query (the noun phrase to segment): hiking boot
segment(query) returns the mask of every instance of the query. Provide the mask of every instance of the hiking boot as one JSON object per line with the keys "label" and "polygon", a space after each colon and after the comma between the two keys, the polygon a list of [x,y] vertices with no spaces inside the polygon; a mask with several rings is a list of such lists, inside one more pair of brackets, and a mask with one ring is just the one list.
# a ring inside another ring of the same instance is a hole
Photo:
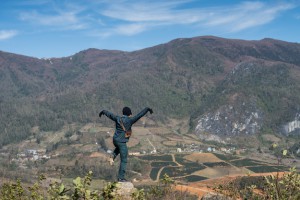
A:
{"label": "hiking boot", "polygon": [[125,179],[124,179],[118,178],[118,182],[129,182]]}

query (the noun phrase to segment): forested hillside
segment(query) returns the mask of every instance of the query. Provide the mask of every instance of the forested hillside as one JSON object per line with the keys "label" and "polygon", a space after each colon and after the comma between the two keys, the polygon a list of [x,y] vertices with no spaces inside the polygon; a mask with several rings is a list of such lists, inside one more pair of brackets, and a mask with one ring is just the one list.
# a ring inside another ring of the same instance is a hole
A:
{"label": "forested hillside", "polygon": [[[0,146],[23,139],[31,135],[33,127],[38,127],[40,131],[59,130],[64,124],[77,123],[98,122],[98,113],[102,108],[118,113],[124,105],[132,107],[134,114],[145,106],[152,107],[155,113],[152,117],[157,121],[164,122],[169,118],[191,118],[191,133],[200,121],[203,126],[199,132],[204,131],[214,133],[220,131],[224,134],[251,134],[250,129],[257,133],[264,129],[279,130],[282,125],[293,120],[300,112],[300,44],[268,39],[257,41],[232,40],[214,37],[198,37],[186,39],[179,39],[153,47],[133,52],[129,52],[88,49],[71,56],[62,58],[38,59],[0,51]],[[233,133],[233,128],[226,130],[226,123],[242,123],[238,119],[246,120],[251,116],[245,112],[257,113],[255,129],[250,127]],[[218,112],[229,120],[219,121],[208,120],[207,124],[201,122],[204,116],[213,117]]]}

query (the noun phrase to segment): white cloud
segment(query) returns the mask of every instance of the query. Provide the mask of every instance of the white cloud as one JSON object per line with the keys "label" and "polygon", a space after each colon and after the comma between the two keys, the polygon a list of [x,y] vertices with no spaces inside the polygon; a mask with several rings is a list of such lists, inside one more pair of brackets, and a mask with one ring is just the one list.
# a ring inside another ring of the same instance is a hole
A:
{"label": "white cloud", "polygon": [[130,24],[123,24],[112,28],[104,29],[100,30],[102,31],[93,31],[88,34],[89,36],[106,38],[111,36],[114,35],[123,35],[130,36],[135,35],[142,32],[147,31],[145,30],[149,29],[149,25],[145,25],[141,23],[134,23]]}
{"label": "white cloud", "polygon": [[[228,6],[208,7],[203,6],[196,0],[175,0],[163,1],[157,0],[149,1],[127,0],[118,0],[112,1],[108,0],[90,1],[81,2],[77,1],[72,2],[62,1],[65,3],[53,3],[53,1],[44,0],[43,3],[48,6],[43,6],[41,10],[26,12],[21,13],[20,18],[24,21],[37,25],[41,25],[62,30],[81,30],[85,29],[92,33],[89,35],[99,35],[106,37],[113,35],[125,35],[129,36],[141,33],[159,27],[175,25],[186,25],[198,28],[209,27],[224,32],[238,32],[250,28],[266,24],[277,18],[279,14],[295,7],[291,4],[282,2],[278,3],[259,1],[250,1]],[[197,6],[192,5],[197,2]],[[31,3],[36,1],[29,0]]]}
{"label": "white cloud", "polygon": [[17,35],[18,33],[17,31],[13,30],[0,30],[0,40],[4,40],[9,39]]}
{"label": "white cloud", "polygon": [[44,15],[40,14],[35,11],[32,12],[22,13],[20,16],[22,20],[26,21],[30,21],[30,22],[39,24],[44,25],[59,25],[68,24],[76,22],[76,19],[74,15],[66,13],[65,14],[55,15]]}
{"label": "white cloud", "polygon": [[204,17],[201,13],[197,12],[197,10],[193,9],[183,10],[179,10],[176,8],[185,3],[189,2],[191,1],[161,2],[157,2],[153,1],[148,3],[144,2],[125,1],[122,3],[112,4],[108,6],[109,7],[100,13],[105,16],[124,21],[131,22],[160,22],[172,24],[177,23],[190,23],[198,20]]}
{"label": "white cloud", "polygon": [[147,28],[148,27],[142,24],[130,24],[128,25],[122,25],[118,27],[115,28],[117,29],[115,29],[117,33],[124,35],[128,35],[128,36],[137,34],[142,32],[146,30]]}
{"label": "white cloud", "polygon": [[[182,24],[206,27],[212,27],[223,31],[236,32],[253,27],[266,24],[274,20],[280,13],[293,8],[294,6],[288,3],[275,4],[259,2],[244,2],[236,5],[213,7],[200,7],[184,9],[180,7],[184,4],[190,3],[193,1],[171,1],[167,2],[159,1],[144,2],[138,1],[128,1],[120,1],[115,4],[109,4],[107,8],[101,12],[102,15],[119,21],[120,25],[111,25],[116,27],[111,29],[115,33],[127,35],[134,35],[158,26],[175,25]],[[123,25],[127,23],[134,23],[129,26]],[[138,23],[144,23],[141,25]]]}
{"label": "white cloud", "polygon": [[237,32],[249,28],[266,24],[272,21],[282,12],[293,8],[294,6],[291,4],[287,4],[269,5],[259,2],[247,2],[236,6],[230,9],[219,9],[215,12],[208,18],[204,24],[212,27],[216,27],[220,26],[220,28],[227,29],[228,31]]}
{"label": "white cloud", "polygon": [[60,29],[69,30],[75,30],[84,29],[88,27],[88,24],[84,21],[85,18],[80,16],[81,12],[84,12],[86,8],[84,6],[73,4],[63,4],[55,5],[57,4],[52,5],[50,1],[46,1],[43,3],[47,3],[50,5],[43,6],[42,9],[38,9],[30,11],[24,12],[19,13],[19,18],[23,21],[28,22],[35,25],[39,25],[57,28],[58,26]]}

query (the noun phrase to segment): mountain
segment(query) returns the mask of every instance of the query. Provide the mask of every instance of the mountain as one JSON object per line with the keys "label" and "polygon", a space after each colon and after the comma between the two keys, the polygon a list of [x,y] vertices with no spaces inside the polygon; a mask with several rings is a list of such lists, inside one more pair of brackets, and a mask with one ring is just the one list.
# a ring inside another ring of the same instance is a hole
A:
{"label": "mountain", "polygon": [[257,41],[233,40],[209,36],[182,39],[177,39],[167,43],[133,52],[87,49],[69,57],[40,59],[4,52],[0,51],[0,145],[21,140],[32,134],[32,129],[37,127],[41,131],[59,130],[64,124],[97,122],[99,110],[106,109],[119,114],[122,107],[126,105],[132,107],[134,114],[145,106],[152,107],[155,113],[152,117],[157,121],[167,123],[167,119],[190,119],[191,132],[198,134],[203,139],[223,141],[227,138],[243,135],[252,135],[271,131],[284,134],[291,134],[299,132],[300,124],[300,44],[287,42],[271,39],[265,39]]}

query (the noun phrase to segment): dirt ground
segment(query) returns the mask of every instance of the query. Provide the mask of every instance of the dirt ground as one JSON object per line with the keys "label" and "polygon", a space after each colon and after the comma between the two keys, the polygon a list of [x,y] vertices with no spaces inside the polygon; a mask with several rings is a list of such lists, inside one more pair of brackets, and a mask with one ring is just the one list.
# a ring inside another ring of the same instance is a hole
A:
{"label": "dirt ground", "polygon": [[238,168],[230,166],[229,167],[211,168],[206,168],[202,170],[198,171],[192,174],[195,175],[201,176],[209,178],[214,178],[226,176],[235,175],[243,175],[247,174],[249,170],[241,168]]}
{"label": "dirt ground", "polygon": [[193,162],[197,162],[201,163],[208,162],[224,162],[221,159],[217,158],[214,154],[210,153],[193,153],[191,154],[190,154],[184,157],[184,158]]}
{"label": "dirt ground", "polygon": [[[214,192],[213,188],[218,185],[228,183],[241,176],[244,176],[242,175],[229,175],[231,176],[226,176],[219,178],[214,178],[201,181],[193,183],[191,183],[187,185],[183,185],[177,184],[176,186],[176,190],[184,192],[186,191],[194,195],[198,195],[198,199],[200,199],[207,193]],[[275,173],[257,173],[249,175],[243,175],[246,176],[266,176],[273,175],[275,176],[277,172],[273,172]],[[284,172],[280,172],[279,175],[281,177],[283,176]]]}

